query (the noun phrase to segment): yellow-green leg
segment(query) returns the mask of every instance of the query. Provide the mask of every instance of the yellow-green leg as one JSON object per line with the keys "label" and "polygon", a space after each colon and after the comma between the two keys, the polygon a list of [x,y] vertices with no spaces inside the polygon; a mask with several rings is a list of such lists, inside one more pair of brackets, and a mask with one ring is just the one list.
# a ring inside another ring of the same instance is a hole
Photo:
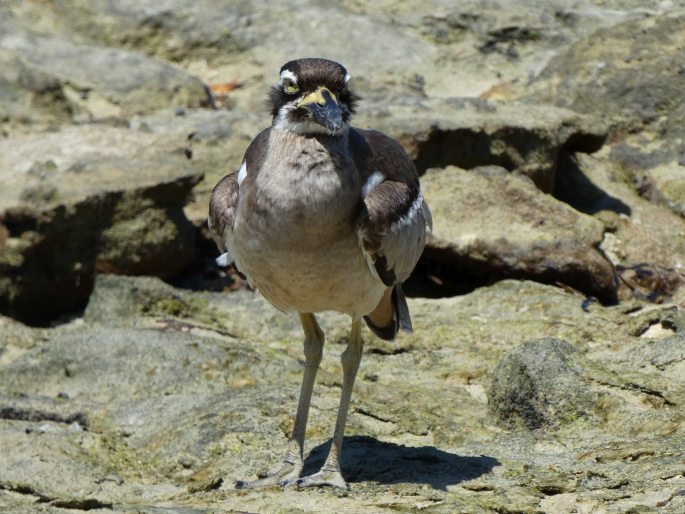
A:
{"label": "yellow-green leg", "polygon": [[299,479],[286,481],[285,485],[295,484],[299,487],[324,486],[332,486],[344,488],[349,487],[341,474],[340,465],[340,459],[348,411],[356,375],[361,361],[363,346],[361,335],[361,319],[353,319],[350,342],[341,357],[343,372],[343,385],[333,439],[329,453],[325,462],[320,471],[312,475],[306,476]]}

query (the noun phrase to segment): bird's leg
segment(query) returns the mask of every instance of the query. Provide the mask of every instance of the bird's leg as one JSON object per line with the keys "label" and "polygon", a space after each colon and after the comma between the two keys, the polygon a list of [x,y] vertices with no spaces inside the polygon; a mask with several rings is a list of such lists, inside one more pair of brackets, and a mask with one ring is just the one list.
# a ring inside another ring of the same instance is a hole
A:
{"label": "bird's leg", "polygon": [[340,466],[340,459],[348,411],[355,379],[361,360],[363,345],[361,334],[361,319],[353,319],[350,342],[341,357],[343,372],[343,385],[333,439],[327,459],[320,471],[312,475],[307,476],[295,481],[296,485],[300,487],[321,486],[333,486],[347,488],[348,486],[341,473]]}
{"label": "bird's leg", "polygon": [[309,313],[301,313],[300,317],[305,335],[304,345],[305,367],[293,433],[289,441],[287,450],[279,469],[265,477],[251,482],[237,481],[236,488],[249,488],[273,486],[288,482],[297,480],[302,470],[303,464],[304,442],[312,393],[318,368],[321,360],[324,342],[324,335],[313,314]]}

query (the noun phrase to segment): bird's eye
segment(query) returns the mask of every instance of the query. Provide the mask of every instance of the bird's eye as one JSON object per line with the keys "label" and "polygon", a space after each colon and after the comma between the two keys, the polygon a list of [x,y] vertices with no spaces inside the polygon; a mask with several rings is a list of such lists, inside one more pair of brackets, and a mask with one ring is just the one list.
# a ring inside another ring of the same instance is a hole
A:
{"label": "bird's eye", "polygon": [[283,81],[283,86],[284,92],[291,95],[296,93],[300,90],[296,82],[289,78],[284,78]]}

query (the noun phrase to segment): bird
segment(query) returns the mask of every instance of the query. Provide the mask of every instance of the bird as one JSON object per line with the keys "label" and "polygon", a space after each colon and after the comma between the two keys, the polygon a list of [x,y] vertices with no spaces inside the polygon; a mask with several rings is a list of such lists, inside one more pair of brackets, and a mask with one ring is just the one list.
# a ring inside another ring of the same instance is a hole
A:
{"label": "bird", "polygon": [[[208,227],[221,253],[217,263],[232,266],[278,310],[299,314],[304,334],[304,372],[292,435],[279,468],[260,479],[235,481],[236,488],[328,486],[350,488],[341,473],[340,460],[348,410],[363,351],[362,320],[380,339],[393,340],[399,330],[412,332],[412,323],[402,285],[415,267],[423,251],[427,233],[432,230],[431,213],[421,191],[418,173],[410,157],[398,142],[377,130],[353,128],[350,122],[359,98],[349,87],[350,75],[342,64],[323,58],[301,58],[284,63],[268,96],[272,117],[271,126],[261,131],[247,147],[240,169],[222,178],[214,188],[209,203]],[[326,311],[336,311],[351,317],[350,341],[341,355],[343,378],[341,395],[330,451],[320,471],[303,477],[305,433],[315,378],[322,356],[325,336],[314,315]]]}

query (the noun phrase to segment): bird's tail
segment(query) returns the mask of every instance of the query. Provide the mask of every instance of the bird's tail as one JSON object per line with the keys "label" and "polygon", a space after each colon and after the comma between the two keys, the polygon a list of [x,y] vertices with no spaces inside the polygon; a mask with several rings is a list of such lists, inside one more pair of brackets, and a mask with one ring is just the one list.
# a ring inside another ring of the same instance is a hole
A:
{"label": "bird's tail", "polygon": [[374,334],[380,338],[386,340],[393,340],[400,329],[409,333],[413,332],[410,314],[405,295],[402,289],[401,284],[397,283],[393,287],[388,289],[375,309],[364,318],[367,325]]}

